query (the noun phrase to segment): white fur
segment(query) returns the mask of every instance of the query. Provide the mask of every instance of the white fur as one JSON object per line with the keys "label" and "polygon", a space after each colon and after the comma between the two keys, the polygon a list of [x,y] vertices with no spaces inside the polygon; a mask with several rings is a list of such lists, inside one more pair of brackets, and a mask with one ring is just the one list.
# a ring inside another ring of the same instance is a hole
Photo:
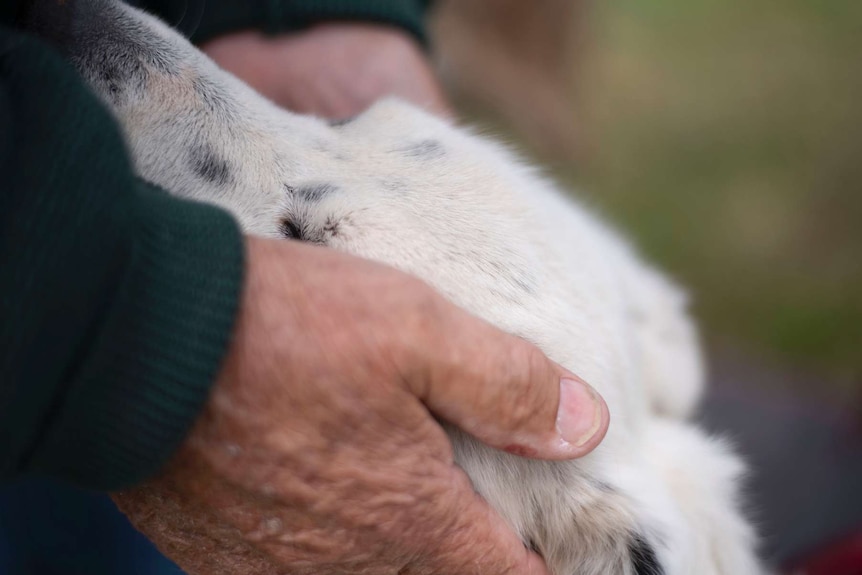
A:
{"label": "white fur", "polygon": [[[99,79],[104,60],[78,54],[75,62],[120,120],[139,174],[174,193],[217,204],[233,212],[247,232],[278,238],[285,218],[303,228],[307,240],[383,262],[425,279],[453,302],[505,330],[534,342],[553,359],[588,380],[606,399],[614,421],[602,446],[577,462],[552,463],[526,459],[487,448],[458,430],[450,430],[458,461],[479,491],[527,542],[533,542],[556,575],[635,573],[629,551],[635,535],[650,543],[668,575],[746,575],[760,572],[753,552],[754,535],[739,512],[736,490],[743,465],[727,446],[708,438],[687,421],[704,386],[699,347],[681,290],[640,260],[622,239],[504,147],[396,100],[383,101],[341,127],[278,109],[212,63],[161,22],[131,9],[100,4],[99,17],[114,23],[132,19],[142,24],[126,31],[176,66],[169,72],[143,66],[144,80],[121,85],[119,93],[109,93]],[[224,163],[230,176],[217,183],[206,179],[193,168],[202,150]],[[303,197],[302,191],[328,186],[319,199]],[[123,51],[107,45],[102,52],[122,55]]]}

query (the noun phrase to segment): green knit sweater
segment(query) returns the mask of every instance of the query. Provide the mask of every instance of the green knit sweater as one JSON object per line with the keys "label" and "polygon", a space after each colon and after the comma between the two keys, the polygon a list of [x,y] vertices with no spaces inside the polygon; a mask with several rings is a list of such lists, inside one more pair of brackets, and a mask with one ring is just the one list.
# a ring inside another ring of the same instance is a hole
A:
{"label": "green knit sweater", "polygon": [[[48,46],[15,27],[26,1],[17,0],[0,6],[0,480],[28,474],[46,475],[92,488],[110,490],[130,485],[156,472],[179,445],[203,405],[227,346],[238,305],[243,275],[243,238],[234,220],[218,208],[174,198],[135,177],[116,124],[66,62]],[[211,0],[195,3],[154,0],[143,3],[200,41],[228,31],[256,27],[272,32],[298,28],[326,19],[361,19],[400,25],[421,40],[422,2],[406,0]],[[173,11],[191,4],[206,6],[203,12],[181,14]]]}

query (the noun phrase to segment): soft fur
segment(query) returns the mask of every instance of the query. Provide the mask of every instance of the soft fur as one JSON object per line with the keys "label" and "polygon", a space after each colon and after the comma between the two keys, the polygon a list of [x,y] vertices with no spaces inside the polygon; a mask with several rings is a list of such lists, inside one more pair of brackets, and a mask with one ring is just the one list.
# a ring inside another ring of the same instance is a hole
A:
{"label": "soft fur", "polygon": [[697,337],[681,290],[640,260],[618,235],[502,146],[397,100],[382,101],[354,120],[338,125],[280,110],[214,64],[165,24],[137,10],[105,0],[78,1],[62,44],[71,59],[120,121],[139,175],[178,195],[218,204],[234,213],[248,233],[312,242],[389,264],[426,280],[455,303],[505,330],[537,344],[554,360],[582,376],[604,396],[614,419],[606,439],[595,452],[578,461],[553,463],[527,459],[490,449],[457,430],[450,430],[457,458],[476,488],[529,544],[544,556],[555,575],[745,575],[758,573],[752,531],[739,512],[736,487],[743,466],[726,445],[705,435],[687,421],[701,393],[703,374]]}

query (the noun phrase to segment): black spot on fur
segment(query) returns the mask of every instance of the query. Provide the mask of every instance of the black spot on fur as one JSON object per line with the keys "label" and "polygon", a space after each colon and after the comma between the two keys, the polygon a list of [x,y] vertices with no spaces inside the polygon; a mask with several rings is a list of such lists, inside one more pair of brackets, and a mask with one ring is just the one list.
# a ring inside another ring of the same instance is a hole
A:
{"label": "black spot on fur", "polygon": [[664,570],[658,561],[654,548],[645,538],[640,535],[634,535],[629,545],[632,563],[635,575],[664,575]]}
{"label": "black spot on fur", "polygon": [[339,234],[339,221],[338,221],[331,217],[328,217],[323,228],[324,232],[332,237],[337,237]]}
{"label": "black spot on fur", "polygon": [[215,151],[208,145],[203,145],[194,149],[191,154],[191,163],[195,173],[203,179],[210,183],[218,185],[224,185],[228,183],[232,180],[232,175],[230,167],[226,161],[217,155]]}
{"label": "black spot on fur", "polygon": [[280,226],[280,231],[283,237],[300,241],[304,240],[302,227],[292,220],[286,218],[281,221]]}
{"label": "black spot on fur", "polygon": [[310,202],[315,202],[319,201],[326,196],[338,190],[337,187],[331,184],[323,183],[325,184],[320,184],[298,187],[292,191],[304,200]]}
{"label": "black spot on fur", "polygon": [[418,142],[410,144],[397,150],[399,152],[409,157],[413,157],[423,159],[433,159],[441,157],[445,154],[445,150],[441,144],[434,140],[423,140]]}
{"label": "black spot on fur", "polygon": [[326,245],[326,234],[328,233],[336,237],[338,233],[337,226],[333,229],[328,229],[304,225],[300,222],[289,218],[283,218],[280,223],[280,230],[282,237],[289,239],[306,243],[321,245]]}

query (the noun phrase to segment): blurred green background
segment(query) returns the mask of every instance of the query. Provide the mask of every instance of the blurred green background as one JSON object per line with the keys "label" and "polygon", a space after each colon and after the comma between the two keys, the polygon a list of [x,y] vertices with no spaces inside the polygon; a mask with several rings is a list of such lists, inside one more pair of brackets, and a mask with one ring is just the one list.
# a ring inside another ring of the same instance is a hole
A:
{"label": "blurred green background", "polygon": [[653,0],[649,2],[618,0],[594,4],[589,19],[588,49],[577,81],[586,152],[577,168],[562,166],[558,172],[589,194],[593,203],[632,235],[647,255],[659,262],[691,290],[696,314],[703,320],[708,341],[716,348],[735,347],[780,365],[816,374],[820,393],[842,401],[858,396],[862,381],[862,3],[858,0]]}
{"label": "blurred green background", "polygon": [[[488,132],[516,142],[631,237],[641,250],[688,287],[717,371],[734,362],[753,367],[736,379],[757,387],[802,391],[862,412],[862,0],[533,0],[450,0],[442,4],[434,34],[440,64],[462,115]],[[765,369],[772,377],[753,373]]]}

